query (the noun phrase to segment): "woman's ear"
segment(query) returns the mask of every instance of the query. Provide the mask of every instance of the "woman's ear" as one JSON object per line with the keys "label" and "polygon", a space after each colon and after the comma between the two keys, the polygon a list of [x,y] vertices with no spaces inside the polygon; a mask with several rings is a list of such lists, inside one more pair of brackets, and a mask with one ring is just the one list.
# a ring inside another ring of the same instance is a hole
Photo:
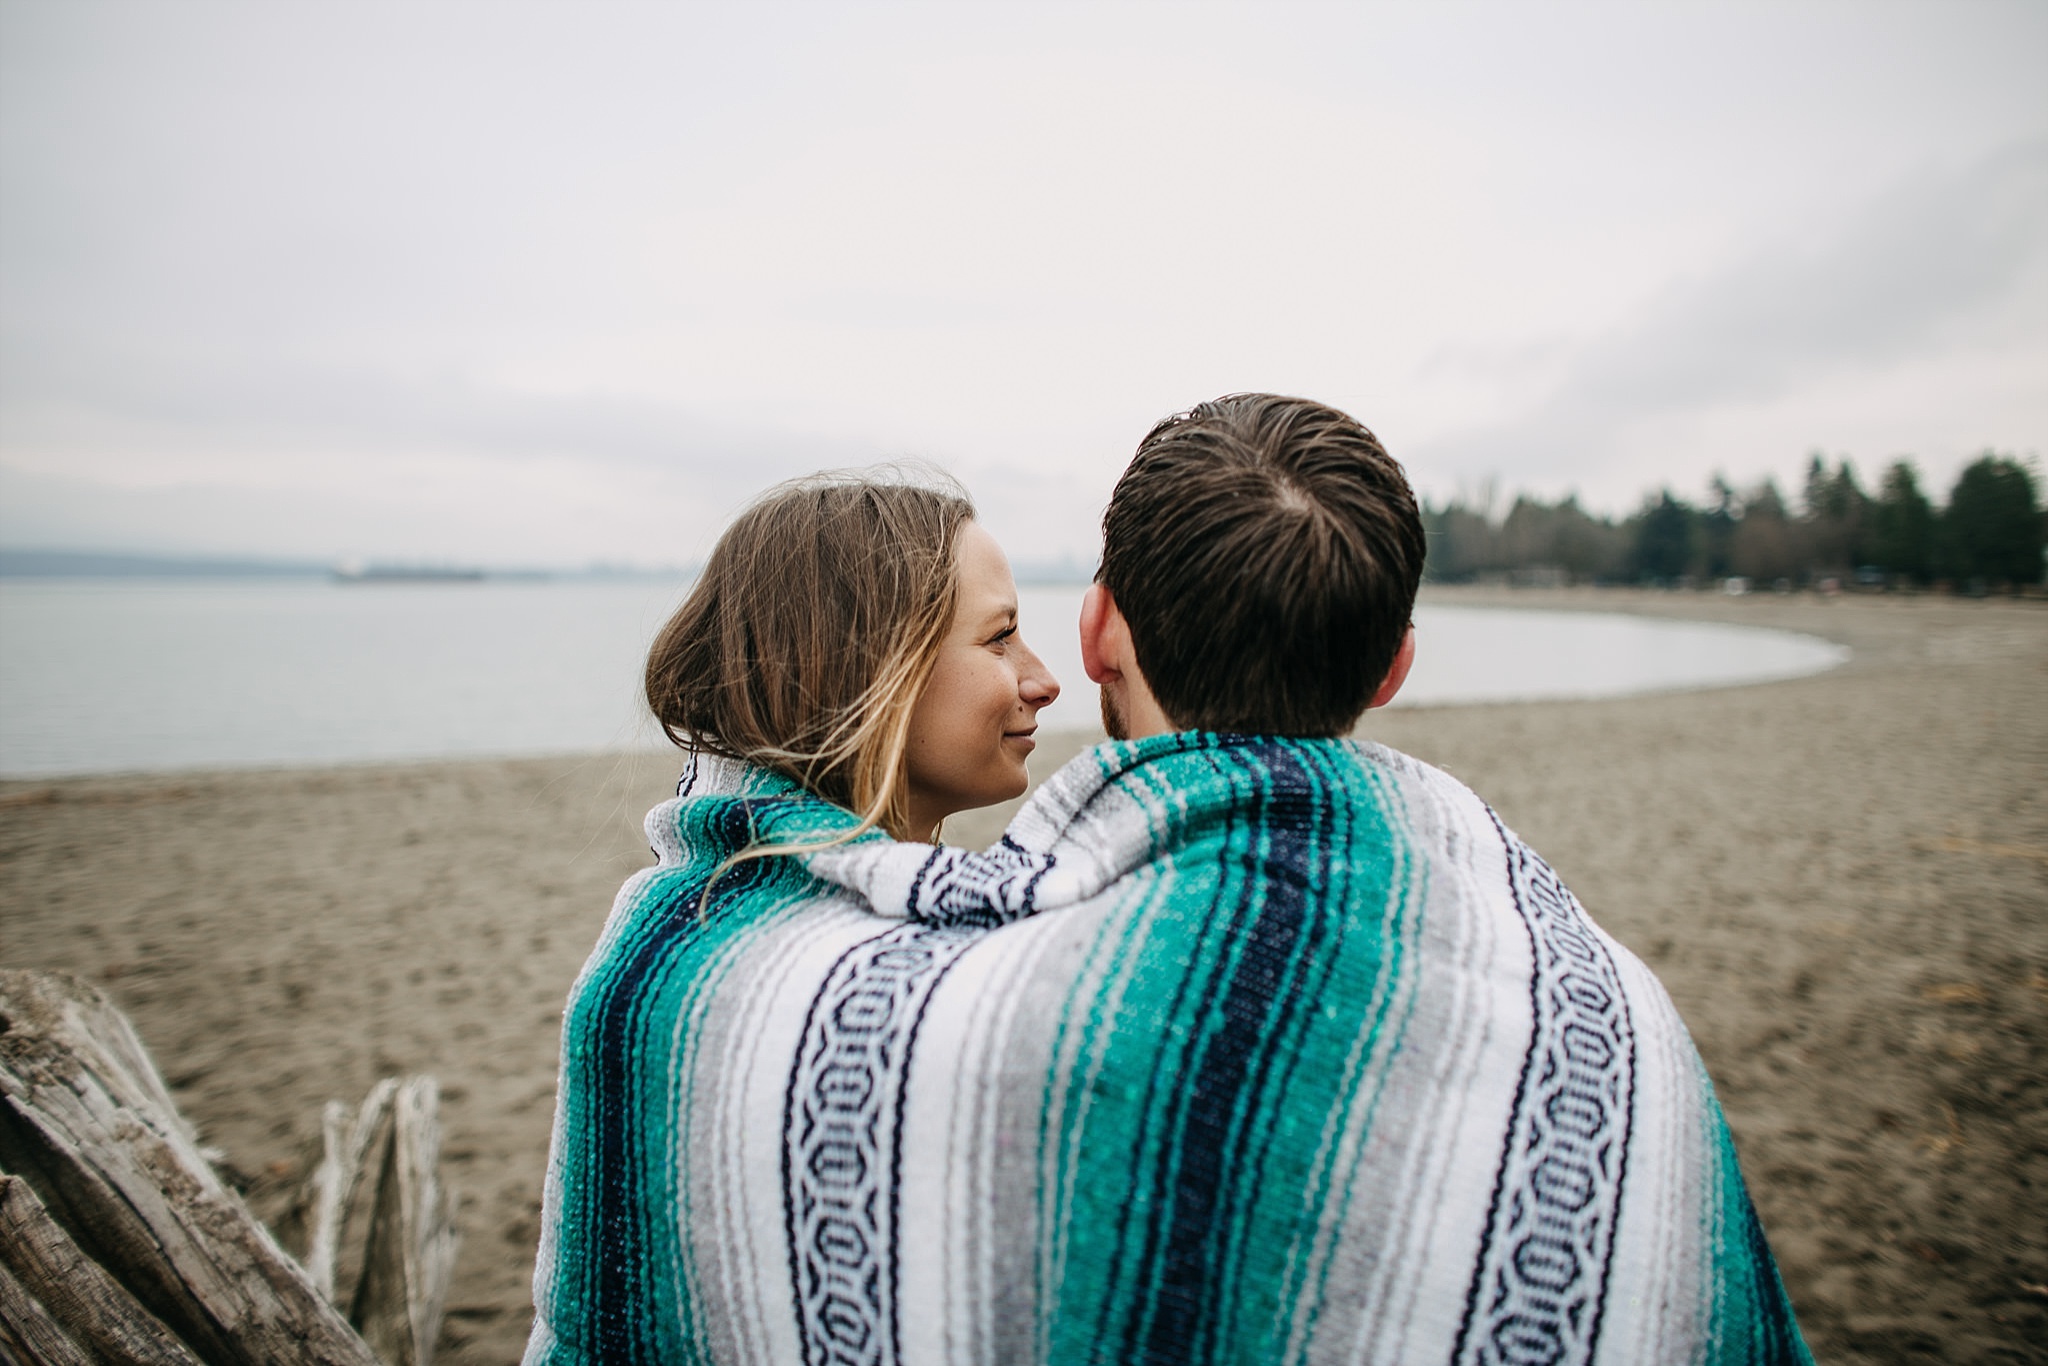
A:
{"label": "woman's ear", "polygon": [[1090,586],[1084,595],[1079,616],[1079,642],[1084,669],[1090,680],[1098,685],[1110,684],[1121,680],[1128,644],[1128,629],[1109,589],[1098,583]]}
{"label": "woman's ear", "polygon": [[1413,664],[1415,649],[1415,635],[1412,622],[1408,627],[1394,659],[1386,675],[1368,704],[1368,710],[1385,706],[1393,700],[1404,683]]}

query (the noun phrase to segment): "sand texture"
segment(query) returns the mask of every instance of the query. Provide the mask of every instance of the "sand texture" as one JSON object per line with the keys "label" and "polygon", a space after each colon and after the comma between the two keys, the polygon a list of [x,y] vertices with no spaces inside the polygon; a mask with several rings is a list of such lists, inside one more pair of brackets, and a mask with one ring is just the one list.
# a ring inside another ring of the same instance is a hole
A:
{"label": "sand texture", "polygon": [[[1808,1339],[1823,1362],[2043,1362],[2048,1341],[2048,606],[1997,601],[1459,591],[1440,601],[1639,612],[1786,626],[1850,644],[1856,657],[1842,669],[1802,681],[1623,700],[1396,710],[1372,714],[1364,732],[1459,774],[1555,865],[1598,920],[1660,972],[1713,1072]],[[326,1099],[358,1100],[380,1075],[430,1070],[444,1083],[445,1176],[460,1192],[463,1240],[439,1362],[511,1363],[523,1343],[562,1001],[621,880],[648,861],[638,822],[674,778],[668,755],[0,783],[0,965],[66,970],[103,985],[130,1014],[184,1108],[267,1217],[300,1175]],[[1047,726],[1086,724],[1093,690],[1073,679]],[[1048,738],[1034,767],[1044,773],[1089,737]],[[955,822],[954,840],[987,840],[987,816]]]}

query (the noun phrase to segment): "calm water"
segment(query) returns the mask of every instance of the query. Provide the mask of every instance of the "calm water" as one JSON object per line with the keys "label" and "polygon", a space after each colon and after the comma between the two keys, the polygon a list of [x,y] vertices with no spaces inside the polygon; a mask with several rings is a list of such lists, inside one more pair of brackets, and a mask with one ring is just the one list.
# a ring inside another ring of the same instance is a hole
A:
{"label": "calm water", "polygon": [[[648,639],[682,597],[682,585],[647,581],[486,582],[481,584],[342,586],[320,581],[0,580],[0,776],[585,751],[660,743],[655,726],[640,716],[639,671]],[[1848,657],[1842,646],[1777,631],[1601,615],[1428,606],[1418,611],[1419,657],[1401,704],[1602,696],[1767,680],[1820,671]],[[1068,690],[1043,719],[1051,727],[1093,725],[1097,709],[1073,639],[1081,588],[1025,588],[1021,602],[1024,632]]]}

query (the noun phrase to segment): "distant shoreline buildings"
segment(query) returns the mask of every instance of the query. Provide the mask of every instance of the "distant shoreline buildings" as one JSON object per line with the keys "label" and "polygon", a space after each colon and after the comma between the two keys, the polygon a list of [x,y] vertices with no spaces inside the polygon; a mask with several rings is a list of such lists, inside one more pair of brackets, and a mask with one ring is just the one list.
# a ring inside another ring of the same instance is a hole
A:
{"label": "distant shoreline buildings", "polygon": [[365,563],[358,561],[348,561],[333,568],[332,577],[336,583],[367,585],[433,583],[475,583],[484,581],[485,573],[481,569],[392,563]]}

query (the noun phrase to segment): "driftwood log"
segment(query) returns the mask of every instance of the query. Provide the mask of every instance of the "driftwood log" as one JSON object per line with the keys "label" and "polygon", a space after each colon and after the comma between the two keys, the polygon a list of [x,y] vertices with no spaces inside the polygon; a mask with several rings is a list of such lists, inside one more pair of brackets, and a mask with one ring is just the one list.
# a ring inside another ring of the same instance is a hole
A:
{"label": "driftwood log", "polygon": [[17,1351],[28,1360],[79,1360],[121,1366],[198,1366],[198,1359],[115,1279],[82,1252],[53,1220],[22,1178],[0,1175],[0,1334],[10,1327],[18,1329]]}
{"label": "driftwood log", "polygon": [[324,1127],[324,1157],[312,1180],[312,1247],[306,1268],[291,1258],[214,1171],[125,1018],[93,987],[58,974],[0,971],[0,1361],[204,1363],[232,1366],[428,1366],[456,1250],[449,1195],[437,1182],[437,1092],[432,1077],[379,1083],[350,1125],[343,1107],[330,1104]]}
{"label": "driftwood log", "polygon": [[380,1081],[352,1119],[343,1105],[330,1101],[322,1118],[323,1156],[311,1179],[307,1271],[316,1288],[347,1315],[378,1355],[394,1366],[427,1366],[436,1339],[456,1251],[451,1194],[438,1184],[438,1089],[432,1076]]}

